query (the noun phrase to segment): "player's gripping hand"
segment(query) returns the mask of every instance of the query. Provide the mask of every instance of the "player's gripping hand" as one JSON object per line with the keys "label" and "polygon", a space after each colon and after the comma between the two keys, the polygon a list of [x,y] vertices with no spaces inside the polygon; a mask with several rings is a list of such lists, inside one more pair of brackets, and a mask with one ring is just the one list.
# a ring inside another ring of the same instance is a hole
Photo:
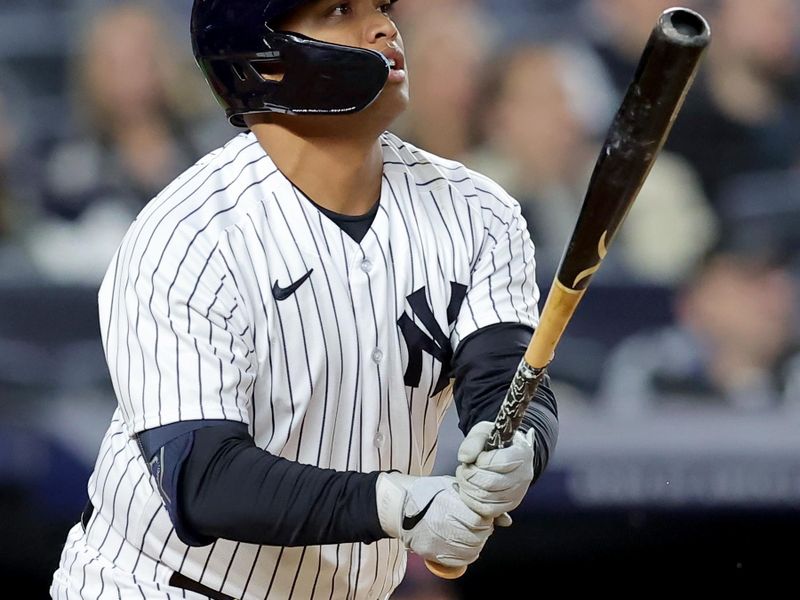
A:
{"label": "player's gripping hand", "polygon": [[472,563],[477,559],[486,541],[493,531],[493,520],[482,517],[466,506],[458,494],[454,477],[446,476],[417,477],[392,472],[379,475],[377,486],[377,503],[381,526],[388,535],[400,539],[407,549],[426,559],[448,566],[459,567]]}
{"label": "player's gripping hand", "polygon": [[532,428],[525,435],[518,431],[514,435],[512,444],[506,448],[488,451],[483,450],[493,428],[493,422],[484,421],[473,426],[459,448],[458,457],[460,464],[456,471],[459,494],[466,505],[479,514],[489,519],[509,518],[505,513],[514,509],[520,504],[530,486],[534,473],[534,432]]}

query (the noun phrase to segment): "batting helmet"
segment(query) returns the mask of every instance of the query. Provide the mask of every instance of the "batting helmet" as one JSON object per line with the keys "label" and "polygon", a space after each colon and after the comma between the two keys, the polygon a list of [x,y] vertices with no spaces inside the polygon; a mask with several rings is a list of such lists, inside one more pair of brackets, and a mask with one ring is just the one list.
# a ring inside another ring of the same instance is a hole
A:
{"label": "batting helmet", "polygon": [[[365,108],[377,98],[387,81],[391,64],[380,52],[321,42],[293,32],[278,31],[273,27],[279,18],[310,0],[194,0],[191,21],[191,37],[195,58],[220,103],[225,110],[232,125],[246,128],[243,116],[252,113],[275,112],[295,114],[344,114],[357,112]],[[264,75],[269,73],[277,74],[274,78]]]}

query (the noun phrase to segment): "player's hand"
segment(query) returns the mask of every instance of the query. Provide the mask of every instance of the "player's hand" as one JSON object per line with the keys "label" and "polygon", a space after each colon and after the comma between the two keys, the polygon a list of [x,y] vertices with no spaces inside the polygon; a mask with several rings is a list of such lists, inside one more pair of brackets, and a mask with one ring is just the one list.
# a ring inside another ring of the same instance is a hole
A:
{"label": "player's hand", "polygon": [[507,512],[516,508],[521,502],[530,486],[534,472],[534,430],[530,429],[525,435],[518,431],[514,435],[512,445],[506,448],[488,451],[483,450],[493,428],[493,423],[485,421],[473,426],[459,448],[458,457],[460,464],[456,471],[459,494],[465,504],[477,513],[487,518],[496,519],[508,518]]}
{"label": "player's hand", "polygon": [[456,488],[454,477],[446,476],[415,477],[392,472],[380,474],[377,485],[377,498],[379,518],[384,531],[392,537],[399,538],[407,548],[422,557],[446,566],[457,567],[464,566],[475,561],[494,528],[492,520],[482,517],[466,506]]}

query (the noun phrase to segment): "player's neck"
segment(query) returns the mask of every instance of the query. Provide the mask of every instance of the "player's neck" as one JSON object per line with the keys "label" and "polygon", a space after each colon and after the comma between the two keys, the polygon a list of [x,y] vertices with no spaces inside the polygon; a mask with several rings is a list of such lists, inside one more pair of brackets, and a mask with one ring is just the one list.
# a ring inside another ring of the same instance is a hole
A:
{"label": "player's neck", "polygon": [[341,214],[358,215],[367,213],[379,198],[383,168],[382,150],[378,136],[306,136],[298,134],[295,130],[272,123],[251,124],[251,129],[262,146],[279,169],[289,180],[317,203],[325,208]]}

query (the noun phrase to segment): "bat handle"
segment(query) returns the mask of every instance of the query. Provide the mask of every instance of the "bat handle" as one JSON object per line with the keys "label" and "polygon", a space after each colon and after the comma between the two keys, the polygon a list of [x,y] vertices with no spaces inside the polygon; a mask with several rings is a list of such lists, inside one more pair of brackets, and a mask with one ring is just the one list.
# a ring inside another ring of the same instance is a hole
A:
{"label": "bat handle", "polygon": [[426,560],[425,564],[429,571],[438,577],[449,580],[460,578],[466,572],[467,568],[466,566],[462,566],[454,567],[443,565],[434,561]]}
{"label": "bat handle", "polygon": [[[485,450],[487,451],[505,447],[511,443],[511,439],[522,418],[525,410],[545,375],[546,368],[533,368],[523,359],[520,364],[497,416],[493,430],[486,444]],[[429,571],[440,578],[453,580],[461,577],[467,570],[466,566],[454,567],[446,566],[427,559],[425,563]]]}

